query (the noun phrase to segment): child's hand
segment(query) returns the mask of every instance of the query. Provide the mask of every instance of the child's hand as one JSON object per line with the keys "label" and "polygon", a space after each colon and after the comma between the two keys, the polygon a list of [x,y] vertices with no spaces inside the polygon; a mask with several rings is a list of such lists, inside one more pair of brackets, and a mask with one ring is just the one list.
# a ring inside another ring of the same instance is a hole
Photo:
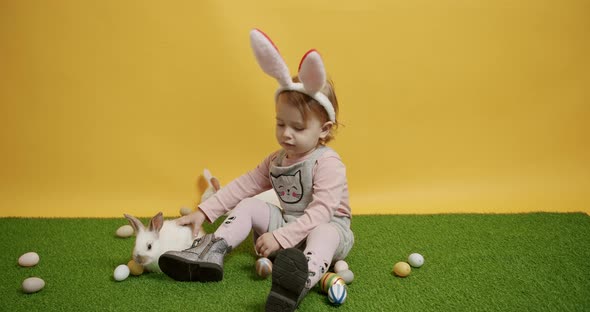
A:
{"label": "child's hand", "polygon": [[199,209],[197,209],[197,210],[189,214],[179,218],[175,220],[176,224],[181,225],[191,225],[193,230],[193,237],[197,237],[199,233],[199,231],[202,225],[206,218],[206,215]]}
{"label": "child's hand", "polygon": [[257,240],[255,247],[258,254],[264,257],[267,257],[273,253],[279,250],[281,247],[279,243],[275,238],[273,234],[269,232],[261,235]]}

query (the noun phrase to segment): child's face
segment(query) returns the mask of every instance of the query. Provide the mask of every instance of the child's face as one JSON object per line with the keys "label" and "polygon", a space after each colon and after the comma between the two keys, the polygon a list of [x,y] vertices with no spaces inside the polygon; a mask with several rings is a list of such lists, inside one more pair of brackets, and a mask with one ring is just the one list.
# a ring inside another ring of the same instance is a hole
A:
{"label": "child's face", "polygon": [[320,139],[324,139],[328,134],[332,123],[328,122],[324,123],[311,111],[308,115],[308,121],[304,120],[302,115],[295,105],[290,104],[287,100],[288,97],[280,93],[276,105],[276,137],[278,142],[286,151],[288,158],[300,157],[314,150],[317,146]]}

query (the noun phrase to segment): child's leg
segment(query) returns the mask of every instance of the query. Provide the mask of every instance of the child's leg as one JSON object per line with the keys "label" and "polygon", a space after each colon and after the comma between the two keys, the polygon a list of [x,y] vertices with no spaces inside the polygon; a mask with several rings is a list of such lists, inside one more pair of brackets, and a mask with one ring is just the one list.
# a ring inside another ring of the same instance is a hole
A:
{"label": "child's leg", "polygon": [[307,281],[306,288],[311,289],[321,278],[327,271],[333,259],[335,253],[340,242],[340,236],[336,228],[331,224],[322,224],[312,231],[308,236],[304,253],[308,261],[308,265],[309,277]]}
{"label": "child's leg", "polygon": [[266,203],[256,199],[246,199],[239,203],[224,222],[214,234],[207,234],[194,242],[192,247],[182,251],[169,251],[160,256],[158,263],[162,271],[173,279],[181,281],[198,281],[202,282],[219,281],[223,279],[224,256],[245,239],[253,227],[258,232],[264,232],[268,231],[270,208]]}
{"label": "child's leg", "polygon": [[294,312],[300,302],[305,296],[309,290],[305,287],[308,276],[307,260],[302,251],[296,248],[287,248],[279,251],[273,263],[272,276],[272,287],[267,299],[265,307],[265,312]]}
{"label": "child's leg", "polygon": [[279,252],[276,259],[273,264],[272,281],[272,287],[267,299],[266,306],[266,312],[290,311],[294,311],[302,300],[313,286],[319,281],[328,268],[340,242],[340,237],[338,232],[334,226],[329,224],[325,224],[319,226],[308,235],[305,252],[295,248],[284,249]]}
{"label": "child's leg", "polygon": [[246,239],[252,229],[259,235],[267,232],[270,218],[270,208],[266,202],[255,198],[248,198],[241,201],[232,211],[226,219],[218,228],[214,234],[216,238],[221,238],[225,239],[229,246],[233,248],[237,247],[242,241]]}

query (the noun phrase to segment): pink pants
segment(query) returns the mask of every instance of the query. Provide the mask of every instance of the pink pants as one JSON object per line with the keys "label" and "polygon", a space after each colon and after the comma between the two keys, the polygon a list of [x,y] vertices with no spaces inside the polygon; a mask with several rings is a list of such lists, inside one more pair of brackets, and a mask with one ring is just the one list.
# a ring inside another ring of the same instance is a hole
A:
{"label": "pink pants", "polygon": [[[247,238],[252,229],[256,237],[268,232],[271,212],[271,207],[265,202],[259,199],[253,198],[247,198],[240,202],[232,211],[221,226],[215,232],[215,237],[220,237],[225,239],[229,246],[236,247]],[[308,260],[308,264],[309,278],[307,282],[307,287],[311,288],[319,281],[330,265],[340,241],[339,233],[334,226],[330,224],[322,224],[310,232],[306,240],[305,248],[303,251]]]}

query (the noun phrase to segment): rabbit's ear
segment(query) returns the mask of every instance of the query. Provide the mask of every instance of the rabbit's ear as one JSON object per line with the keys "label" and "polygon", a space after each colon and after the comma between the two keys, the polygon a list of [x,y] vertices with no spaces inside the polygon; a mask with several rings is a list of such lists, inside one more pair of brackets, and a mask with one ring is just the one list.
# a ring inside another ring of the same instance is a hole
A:
{"label": "rabbit's ear", "polygon": [[163,221],[163,216],[162,212],[159,212],[158,214],[153,217],[150,221],[148,229],[150,232],[155,231],[155,232],[159,232],[163,225],[164,219]]}
{"label": "rabbit's ear", "polygon": [[124,214],[125,218],[129,221],[130,224],[133,228],[136,234],[140,231],[146,230],[145,229],[145,228],[141,221],[136,218],[136,217],[126,214]]}
{"label": "rabbit's ear", "polygon": [[212,186],[215,191],[216,192],[220,190],[221,186],[219,181],[216,177],[212,177],[210,181]]}
{"label": "rabbit's ear", "polygon": [[324,87],[326,79],[326,74],[323,62],[321,57],[319,53],[314,49],[307,52],[303,57],[300,63],[299,68],[299,79],[303,84],[306,91],[311,94],[318,92]]}
{"label": "rabbit's ear", "polygon": [[212,175],[209,169],[205,168],[203,172],[203,176],[209,186],[213,186],[211,184],[211,180],[213,176]]}
{"label": "rabbit's ear", "polygon": [[207,182],[210,187],[216,192],[221,188],[220,182],[219,181],[216,177],[212,176],[212,175],[208,169],[204,169],[203,176]]}
{"label": "rabbit's ear", "polygon": [[263,32],[258,29],[255,29],[250,32],[250,42],[258,63],[265,73],[275,78],[279,82],[280,86],[289,86],[292,82],[288,68],[277,48],[269,37]]}

